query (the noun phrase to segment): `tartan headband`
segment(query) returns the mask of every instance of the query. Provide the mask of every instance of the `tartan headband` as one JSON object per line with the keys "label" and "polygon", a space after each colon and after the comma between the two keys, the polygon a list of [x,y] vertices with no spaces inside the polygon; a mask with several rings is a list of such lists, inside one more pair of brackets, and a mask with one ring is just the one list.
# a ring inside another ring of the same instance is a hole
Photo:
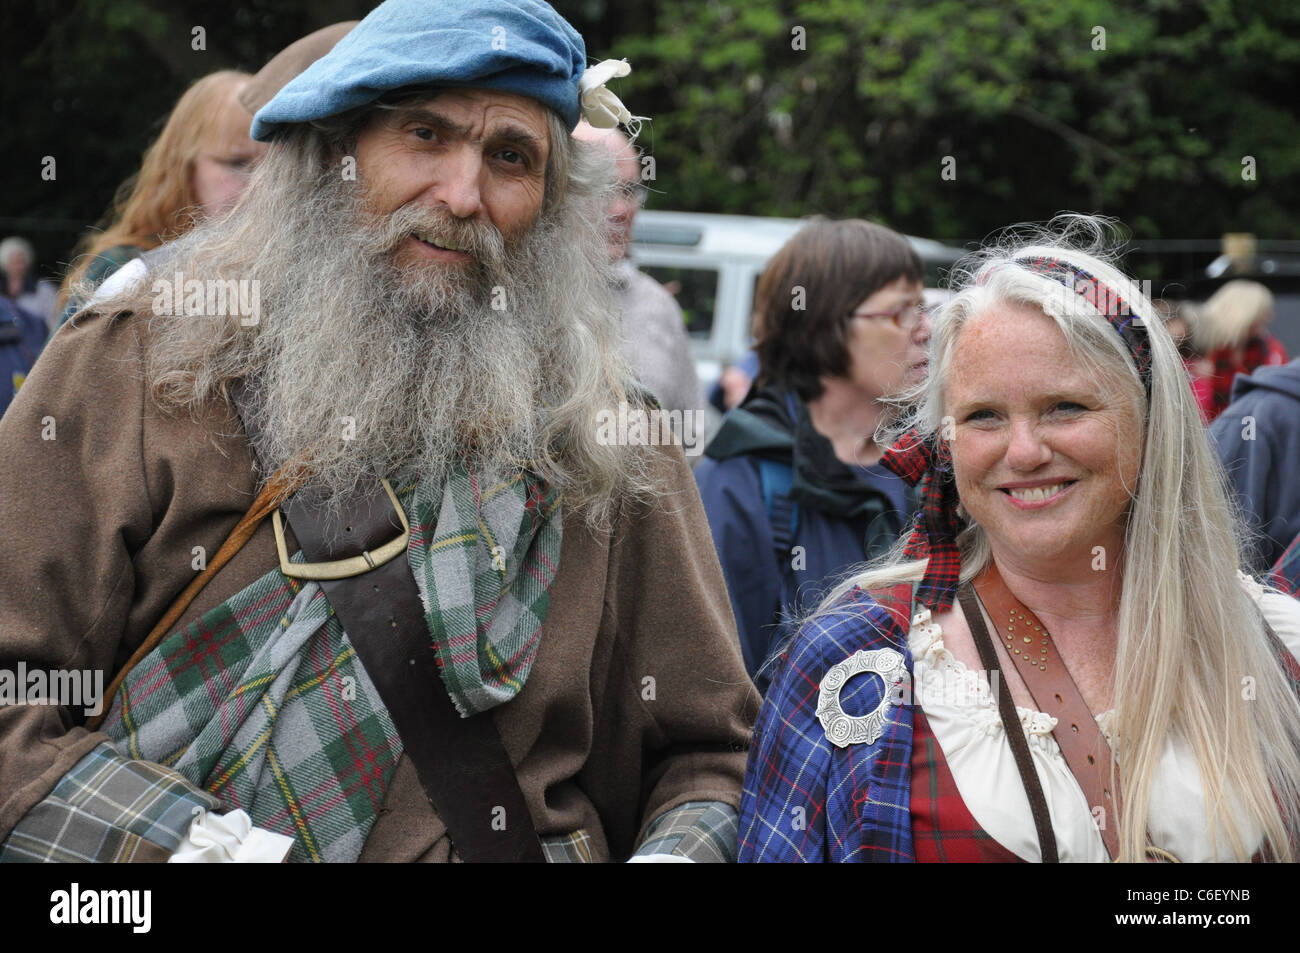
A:
{"label": "tartan headband", "polygon": [[[912,427],[884,452],[880,463],[912,486],[921,485],[922,506],[913,524],[903,553],[909,558],[929,560],[917,592],[917,601],[938,613],[952,607],[962,567],[956,537],[961,528],[957,512],[958,501],[949,447],[937,434],[925,434]],[[1148,332],[1140,318],[1120,295],[1089,272],[1049,256],[1014,258],[1013,263],[1050,278],[1080,295],[1109,321],[1124,342],[1134,362],[1149,400],[1151,391],[1151,356]]]}
{"label": "tartan headband", "polygon": [[1037,256],[1016,258],[1013,263],[1050,278],[1076,293],[1105,317],[1122,339],[1135,365],[1149,401],[1151,393],[1151,369],[1152,363],[1148,330],[1140,317],[1122,296],[1095,276],[1083,269],[1051,257]]}

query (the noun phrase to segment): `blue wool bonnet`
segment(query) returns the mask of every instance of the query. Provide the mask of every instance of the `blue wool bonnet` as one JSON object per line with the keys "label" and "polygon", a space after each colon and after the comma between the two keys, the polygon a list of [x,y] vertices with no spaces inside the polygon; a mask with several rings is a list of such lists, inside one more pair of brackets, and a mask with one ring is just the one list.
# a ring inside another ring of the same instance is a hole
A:
{"label": "blue wool bonnet", "polygon": [[581,35],[543,0],[386,0],[338,42],[336,46],[283,87],[254,117],[250,134],[255,140],[270,140],[277,125],[322,119],[374,101],[387,92],[409,86],[458,86],[488,89],[527,96],[553,109],[573,130],[579,120],[579,83],[586,65],[586,49]]}

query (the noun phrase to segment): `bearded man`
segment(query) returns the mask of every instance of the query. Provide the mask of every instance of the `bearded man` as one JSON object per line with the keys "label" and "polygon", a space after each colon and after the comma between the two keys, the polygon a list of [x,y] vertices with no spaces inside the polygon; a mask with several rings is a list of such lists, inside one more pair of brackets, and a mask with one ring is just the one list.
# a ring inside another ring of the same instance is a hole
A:
{"label": "bearded man", "polygon": [[35,689],[0,703],[0,860],[281,860],[303,861],[501,859],[735,859],[735,812],[757,698],[741,664],[725,589],[691,473],[678,446],[612,446],[595,424],[601,413],[646,400],[619,355],[602,221],[614,176],[607,155],[569,137],[581,113],[604,123],[625,111],[608,90],[580,87],[586,56],[581,37],[547,5],[535,0],[388,0],[256,114],[252,133],[271,147],[234,212],[173,242],[141,283],[81,314],[57,335],[0,425],[0,519],[15,531],[0,557],[0,671],[48,674],[48,688],[65,672],[125,673],[97,730],[96,705]]}

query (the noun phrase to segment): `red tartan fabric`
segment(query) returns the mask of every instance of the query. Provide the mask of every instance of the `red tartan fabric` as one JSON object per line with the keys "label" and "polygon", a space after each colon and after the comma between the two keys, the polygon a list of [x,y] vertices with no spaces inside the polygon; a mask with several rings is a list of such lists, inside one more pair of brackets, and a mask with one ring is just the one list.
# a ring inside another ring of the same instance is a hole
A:
{"label": "red tartan fabric", "polygon": [[962,800],[941,748],[922,710],[918,706],[915,710],[911,764],[911,810],[914,853],[917,863],[1002,863],[1021,862],[1017,856],[1000,844],[981,828]]}
{"label": "red tartan fabric", "polygon": [[1213,422],[1231,403],[1231,393],[1235,377],[1239,374],[1250,374],[1262,366],[1275,366],[1287,363],[1288,356],[1284,346],[1272,334],[1262,338],[1252,338],[1243,347],[1240,353],[1230,348],[1223,348],[1212,352],[1209,356],[1214,365],[1214,374],[1210,381],[1211,395],[1207,422]]}
{"label": "red tartan fabric", "polygon": [[927,568],[916,592],[916,601],[938,613],[948,609],[953,604],[960,574],[960,556],[955,540],[958,530],[956,508],[958,501],[947,443],[935,437],[928,438],[912,427],[884,452],[880,463],[911,485],[922,484],[922,507],[912,527],[904,553],[911,559],[928,558]]}

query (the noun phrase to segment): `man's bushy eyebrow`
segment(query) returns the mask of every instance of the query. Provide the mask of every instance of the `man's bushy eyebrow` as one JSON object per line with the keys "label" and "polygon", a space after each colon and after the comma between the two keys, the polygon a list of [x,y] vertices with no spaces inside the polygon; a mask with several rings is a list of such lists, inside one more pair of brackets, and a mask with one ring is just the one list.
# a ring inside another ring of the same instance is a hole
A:
{"label": "man's bushy eyebrow", "polygon": [[[463,138],[469,138],[469,127],[455,122],[435,109],[426,105],[392,106],[393,112],[390,122],[397,125],[412,121],[420,121]],[[544,139],[513,123],[508,123],[495,131],[487,138],[529,146],[539,150],[545,143]]]}

